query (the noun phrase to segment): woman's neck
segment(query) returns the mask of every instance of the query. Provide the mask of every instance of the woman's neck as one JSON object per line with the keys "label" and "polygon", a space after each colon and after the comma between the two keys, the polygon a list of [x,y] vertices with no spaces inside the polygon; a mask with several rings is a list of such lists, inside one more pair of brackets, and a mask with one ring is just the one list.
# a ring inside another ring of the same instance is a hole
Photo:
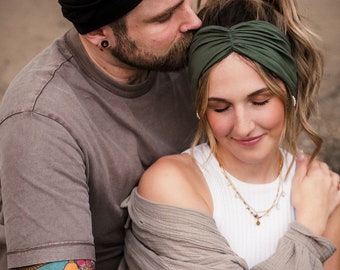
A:
{"label": "woman's neck", "polygon": [[280,175],[283,164],[283,156],[280,150],[279,150],[268,157],[268,158],[260,162],[256,163],[246,163],[234,156],[229,153],[224,153],[221,151],[217,151],[215,155],[217,160],[222,168],[223,168],[236,178],[247,183],[260,184],[268,183],[273,181]]}

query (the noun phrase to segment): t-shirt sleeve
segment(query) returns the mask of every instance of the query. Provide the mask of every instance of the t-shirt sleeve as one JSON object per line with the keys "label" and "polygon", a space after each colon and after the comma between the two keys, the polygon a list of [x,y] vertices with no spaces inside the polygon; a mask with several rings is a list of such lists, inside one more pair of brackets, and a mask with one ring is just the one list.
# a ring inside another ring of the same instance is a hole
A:
{"label": "t-shirt sleeve", "polygon": [[91,216],[89,204],[89,191],[86,174],[86,155],[69,130],[56,120],[31,112],[16,114],[5,121],[0,125],[0,173],[5,233],[9,268],[40,263],[81,258],[95,260],[91,221]]}

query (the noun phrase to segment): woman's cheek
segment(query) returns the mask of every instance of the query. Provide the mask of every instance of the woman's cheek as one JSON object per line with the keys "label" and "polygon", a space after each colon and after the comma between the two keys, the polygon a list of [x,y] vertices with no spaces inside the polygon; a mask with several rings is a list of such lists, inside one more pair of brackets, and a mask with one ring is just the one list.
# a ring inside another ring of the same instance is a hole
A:
{"label": "woman's cheek", "polygon": [[231,129],[231,121],[222,116],[215,113],[216,114],[206,115],[208,116],[208,120],[210,124],[211,129],[215,136],[216,137],[224,137],[230,133]]}

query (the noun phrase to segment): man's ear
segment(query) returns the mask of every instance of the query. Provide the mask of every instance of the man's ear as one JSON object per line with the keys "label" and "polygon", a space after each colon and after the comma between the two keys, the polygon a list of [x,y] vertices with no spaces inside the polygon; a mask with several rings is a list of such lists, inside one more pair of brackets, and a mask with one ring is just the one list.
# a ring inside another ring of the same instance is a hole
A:
{"label": "man's ear", "polygon": [[83,35],[83,37],[95,46],[96,46],[102,42],[106,37],[103,30],[100,28],[95,30],[94,30],[88,33]]}

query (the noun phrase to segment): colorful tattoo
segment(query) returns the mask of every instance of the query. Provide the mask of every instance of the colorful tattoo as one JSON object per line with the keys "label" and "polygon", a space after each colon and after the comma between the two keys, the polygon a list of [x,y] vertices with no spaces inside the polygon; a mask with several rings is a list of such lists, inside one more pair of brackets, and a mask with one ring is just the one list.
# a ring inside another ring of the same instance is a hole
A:
{"label": "colorful tattoo", "polygon": [[95,268],[95,262],[92,260],[71,260],[69,261],[64,261],[52,262],[44,264],[39,264],[31,266],[26,267],[18,268],[18,270],[94,270]]}
{"label": "colorful tattoo", "polygon": [[94,261],[90,260],[76,260],[72,261],[69,261],[69,262],[64,269],[65,270],[93,270],[95,269],[95,265]]}

